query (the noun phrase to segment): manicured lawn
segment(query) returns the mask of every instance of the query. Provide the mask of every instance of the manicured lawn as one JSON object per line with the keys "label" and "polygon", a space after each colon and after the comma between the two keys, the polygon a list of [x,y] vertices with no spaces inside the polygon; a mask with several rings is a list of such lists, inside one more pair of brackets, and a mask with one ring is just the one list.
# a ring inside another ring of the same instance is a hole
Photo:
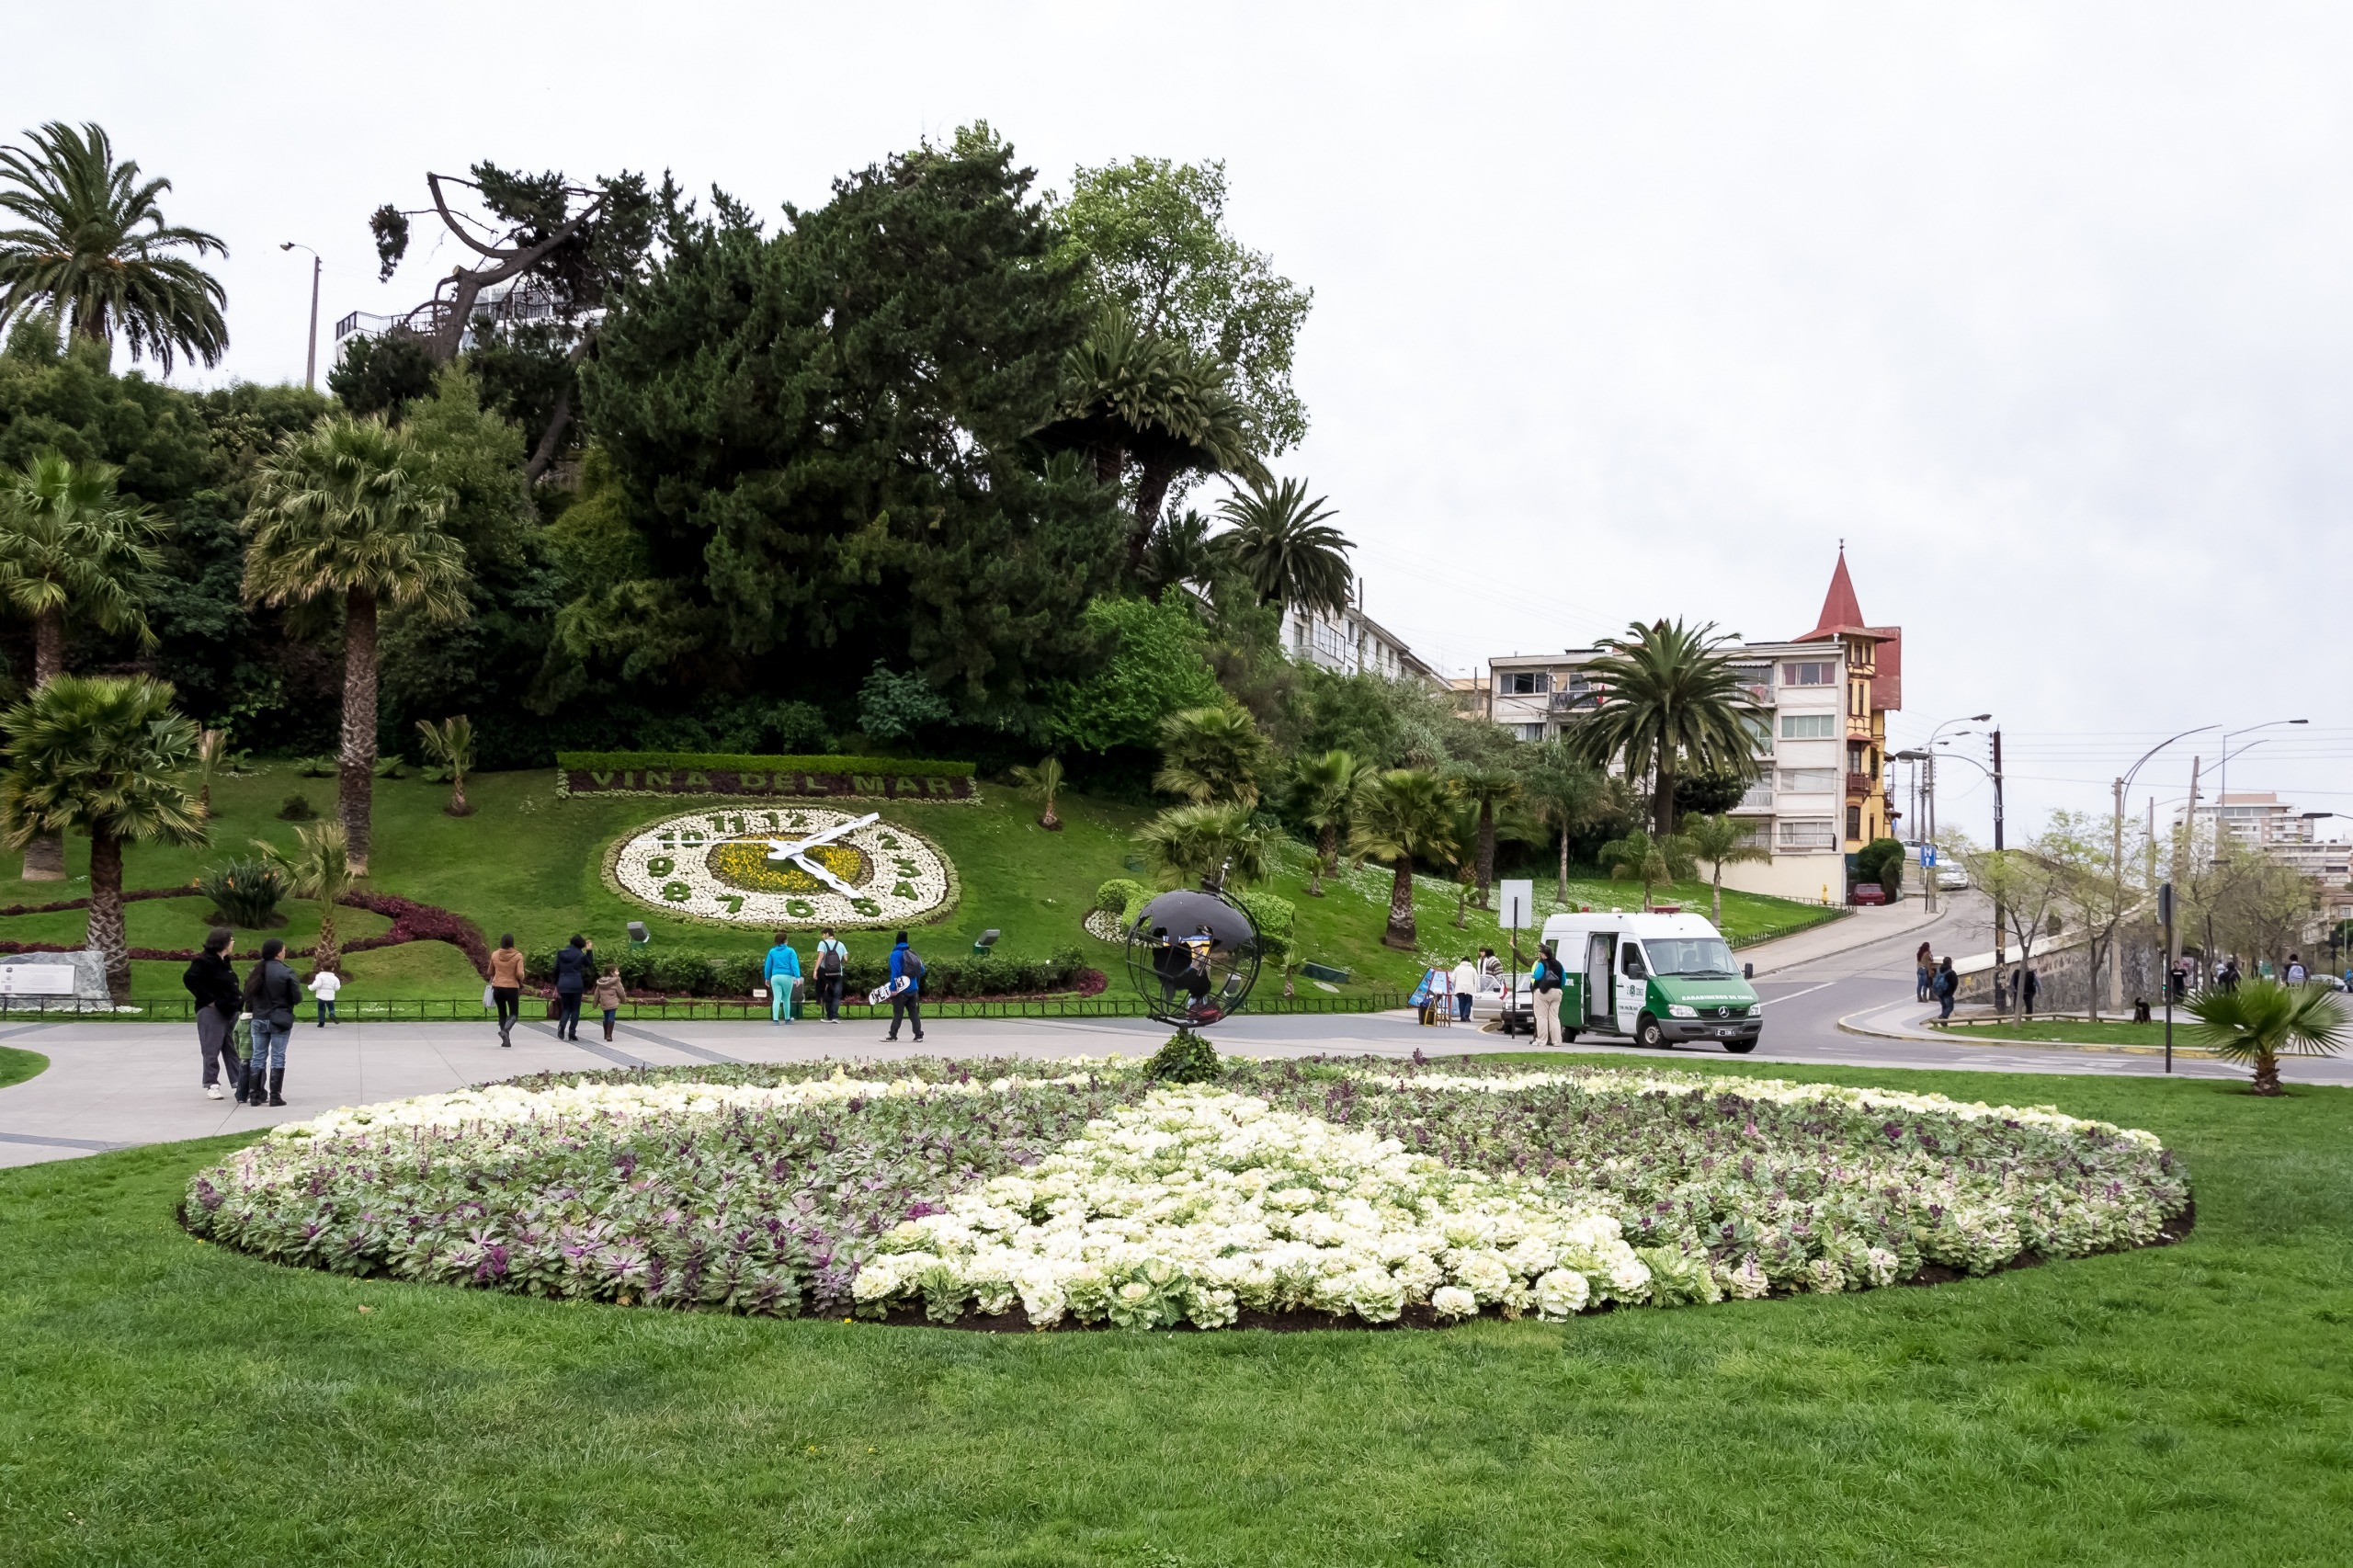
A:
{"label": "manicured lawn", "polygon": [[0,1046],[0,1088],[29,1079],[47,1068],[50,1060],[43,1054],[20,1049]]}
{"label": "manicured lawn", "polygon": [[[1019,1335],[647,1312],[285,1270],[192,1242],[170,1217],[187,1174],[237,1142],[219,1139],[0,1173],[0,1524],[16,1562],[923,1564],[1578,1562],[2342,1563],[2353,1552],[2353,1093],[2308,1087],[2264,1103],[2224,1083],[1818,1070],[1802,1075],[2035,1104],[2154,1129],[2184,1154],[2198,1183],[2198,1226],[2185,1244],[1941,1286],[1441,1331]],[[1729,1076],[1798,1070],[1677,1061]]]}
{"label": "manicured lawn", "polygon": [[[1965,1037],[1973,1034],[2014,1040],[2094,1044],[2109,1044],[2162,1047],[2165,1040],[2165,1026],[2161,1017],[2148,1024],[2136,1024],[2127,1020],[2094,1023],[2079,1019],[2048,1019],[1977,1022],[1943,1026],[1953,1035]],[[2194,1020],[2177,1011],[2173,1027],[2176,1050],[2186,1049],[2193,1044],[2189,1031]]]}
{"label": "manicured lawn", "polygon": [[[553,947],[577,930],[608,946],[624,941],[626,922],[645,920],[656,943],[711,951],[761,951],[767,933],[696,926],[620,897],[602,881],[606,846],[642,824],[693,808],[697,801],[607,797],[557,800],[551,772],[482,775],[468,783],[476,813],[462,820],[442,815],[448,787],[413,778],[378,782],[371,888],[451,908],[474,920],[493,942],[510,929],[525,947]],[[1033,811],[1008,791],[985,786],[979,803],[892,803],[885,813],[934,838],[957,865],[962,900],[946,919],[916,931],[917,943],[936,954],[966,950],[984,928],[1001,929],[1000,952],[1036,957],[1075,944],[1101,967],[1115,963],[1119,950],[1088,936],[1081,925],[1103,880],[1143,876],[1131,836],[1143,811],[1070,795],[1059,810],[1067,829],[1052,835],[1036,826]],[[1351,993],[1409,987],[1427,964],[1452,961],[1481,946],[1509,947],[1492,915],[1472,910],[1465,929],[1454,929],[1455,883],[1417,878],[1418,955],[1381,946],[1391,873],[1371,866],[1329,880],[1326,897],[1305,897],[1307,854],[1300,849],[1270,886],[1300,905],[1299,939],[1305,958],[1352,972]],[[286,795],[299,791],[322,812],[333,805],[333,779],[302,778],[281,763],[266,774],[215,782],[213,849],[134,847],[127,853],[128,887],[176,886],[260,839],[291,846],[293,828],[275,816]],[[481,981],[452,947],[426,942],[347,959],[348,999],[478,996]],[[129,934],[136,946],[192,948],[202,939],[210,903],[197,896],[131,904]],[[1733,942],[1835,918],[1836,910],[1727,892],[1724,927]],[[0,857],[0,905],[47,903],[86,894],[86,839],[68,842],[69,882],[34,885],[14,880],[18,856]],[[0,917],[0,936],[17,940],[79,941],[85,917],[79,912]],[[182,998],[178,963],[135,964],[134,997]],[[1597,907],[1638,907],[1639,891],[1624,882],[1574,881],[1571,899]],[[316,937],[315,907],[289,900],[286,926],[240,936],[241,947],[274,934],[299,945]],[[348,908],[337,913],[346,937],[381,932],[384,918]],[[1707,909],[1706,887],[1683,884],[1671,892],[1688,908]],[[853,951],[880,951],[887,932],[848,933]],[[1537,884],[1549,907],[1553,881]]]}

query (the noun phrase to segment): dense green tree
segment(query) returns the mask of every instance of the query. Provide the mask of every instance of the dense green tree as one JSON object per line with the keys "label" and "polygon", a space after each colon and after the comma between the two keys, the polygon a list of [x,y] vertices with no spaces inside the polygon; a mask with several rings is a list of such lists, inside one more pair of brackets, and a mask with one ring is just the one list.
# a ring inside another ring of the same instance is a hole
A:
{"label": "dense green tree", "polygon": [[837,181],[832,201],[767,237],[732,200],[706,221],[673,207],[666,221],[666,256],[642,285],[627,289],[583,377],[589,423],[609,459],[642,574],[593,585],[562,629],[573,654],[728,692],[789,680],[794,690],[849,690],[878,659],[919,675],[970,723],[1035,733],[1055,681],[1076,673],[1096,640],[1071,611],[1108,587],[1120,571],[1126,529],[1112,498],[1074,456],[1039,462],[1027,438],[1052,412],[1060,358],[1079,336],[1086,310],[1012,152],[980,127]]}
{"label": "dense green tree", "polygon": [[1524,780],[1517,771],[1500,767],[1458,768],[1451,776],[1455,791],[1472,810],[1474,855],[1472,863],[1479,906],[1487,907],[1488,892],[1495,880],[1498,812],[1518,802],[1524,793]]}
{"label": "dense green tree", "polygon": [[1643,828],[1634,827],[1623,836],[1602,846],[1601,860],[1612,879],[1634,881],[1641,884],[1643,909],[1650,909],[1653,887],[1691,876],[1696,867],[1691,842],[1678,835],[1654,835]]}
{"label": "dense green tree", "polygon": [[1688,813],[1714,815],[1731,812],[1746,795],[1751,780],[1738,772],[1704,771],[1678,776],[1675,785],[1675,805],[1678,816]]}
{"label": "dense green tree", "polygon": [[0,717],[0,731],[6,733],[6,772],[0,776],[0,833],[12,846],[22,847],[44,835],[73,832],[91,838],[87,942],[104,955],[109,990],[117,1003],[129,1000],[131,971],[122,906],[124,846],[135,843],[201,844],[205,836],[203,807],[185,789],[184,777],[194,763],[198,727],[174,710],[170,687],[148,679],[63,676],[48,683]]}
{"label": "dense green tree", "polygon": [[1138,157],[1075,172],[1071,194],[1056,206],[1068,254],[1085,259],[1086,289],[1096,299],[1126,313],[1149,336],[1181,343],[1196,357],[1226,364],[1264,451],[1278,454],[1297,445],[1307,432],[1307,411],[1290,384],[1296,338],[1311,306],[1313,294],[1276,273],[1268,257],[1242,244],[1225,227],[1226,177],[1222,162],[1190,165]]}
{"label": "dense green tree", "polygon": [[108,371],[104,348],[76,338],[61,347],[51,320],[37,316],[17,324],[0,359],[0,465],[19,469],[44,451],[55,451],[76,464],[100,462],[117,466],[120,491],[165,508],[213,481],[216,459],[203,399],[134,373],[119,377]]}
{"label": "dense green tree", "polygon": [[356,335],[347,338],[327,377],[328,389],[355,417],[380,415],[397,424],[408,402],[431,394],[438,363],[425,340],[412,333],[397,331],[381,334]]}
{"label": "dense green tree", "polygon": [[1203,595],[1211,592],[1222,564],[1211,546],[1209,520],[1197,511],[1190,509],[1162,518],[1149,540],[1135,581],[1155,599],[1164,599],[1171,589],[1185,588]]}
{"label": "dense green tree", "polygon": [[1254,808],[1260,795],[1260,781],[1270,756],[1271,745],[1249,713],[1231,703],[1181,710],[1165,718],[1162,729],[1163,765],[1153,779],[1155,789],[1182,796],[1195,804],[1232,804]]}
{"label": "dense green tree", "polygon": [[1303,611],[1336,614],[1348,605],[1354,575],[1345,555],[1354,546],[1327,520],[1335,515],[1321,497],[1308,498],[1303,482],[1287,479],[1277,484],[1256,482],[1221,501],[1219,511],[1233,527],[1213,540],[1215,548],[1262,600]]}
{"label": "dense green tree", "polygon": [[143,179],[135,161],[116,162],[110,140],[98,125],[52,122],[25,134],[28,146],[0,146],[0,210],[19,223],[0,231],[0,324],[31,313],[63,320],[75,336],[106,347],[120,333],[134,359],[153,356],[168,374],[178,354],[216,365],[228,345],[221,283],[188,256],[227,255],[226,244],[209,233],[165,222],[157,198],[173,187],[169,179]]}
{"label": "dense green tree", "polygon": [[1453,797],[1449,782],[1433,771],[1399,767],[1372,775],[1358,795],[1351,827],[1350,850],[1357,861],[1387,860],[1392,868],[1392,887],[1382,941],[1388,946],[1411,950],[1417,946],[1412,877],[1415,858],[1443,857],[1454,849]]}
{"label": "dense green tree", "polygon": [[372,786],[377,754],[379,615],[384,606],[423,619],[455,622],[465,618],[468,578],[464,548],[440,527],[452,506],[452,492],[435,476],[431,459],[413,438],[381,422],[338,415],[291,439],[263,467],[256,506],[249,515],[244,592],[251,601],[267,605],[341,606],[344,676],[338,799],[354,873],[367,874],[370,844]]}
{"label": "dense green tree", "polygon": [[1568,737],[1580,756],[1596,766],[1620,761],[1629,780],[1652,779],[1654,830],[1662,836],[1674,830],[1677,779],[1688,770],[1745,778],[1755,778],[1758,711],[1723,651],[1729,638],[1715,636],[1712,623],[1696,628],[1664,620],[1630,626],[1627,635],[1605,641],[1587,671],[1604,692],[1601,707],[1577,724]]}
{"label": "dense green tree", "polygon": [[1219,687],[1203,657],[1204,633],[1199,619],[1182,605],[1131,597],[1106,597],[1089,603],[1082,619],[1086,630],[1100,641],[1100,663],[1086,679],[1063,686],[1054,699],[1051,727],[1056,740],[1099,754],[1122,746],[1146,746],[1158,743],[1163,723],[1171,713],[1216,704]]}

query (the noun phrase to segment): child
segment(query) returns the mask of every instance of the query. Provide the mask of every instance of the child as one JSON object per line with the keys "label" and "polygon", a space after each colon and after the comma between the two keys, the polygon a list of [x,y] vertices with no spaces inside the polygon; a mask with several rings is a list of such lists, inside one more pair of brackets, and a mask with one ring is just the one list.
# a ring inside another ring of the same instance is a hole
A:
{"label": "child", "polygon": [[627,1000],[620,971],[618,960],[608,963],[606,972],[595,982],[594,1002],[603,1014],[603,1039],[609,1043],[613,1039],[618,1008]]}
{"label": "child", "polygon": [[314,972],[308,985],[316,1000],[317,1027],[324,1027],[330,1021],[340,1022],[336,1013],[335,999],[343,981],[333,970],[322,968]]}

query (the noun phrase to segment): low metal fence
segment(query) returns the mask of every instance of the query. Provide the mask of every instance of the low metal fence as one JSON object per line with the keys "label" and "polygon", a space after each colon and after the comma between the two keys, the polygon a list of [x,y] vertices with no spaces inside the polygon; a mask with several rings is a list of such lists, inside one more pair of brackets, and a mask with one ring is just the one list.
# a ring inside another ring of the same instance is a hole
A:
{"label": "low metal fence", "polygon": [[[981,999],[925,1002],[922,1008],[926,1020],[984,1018],[1131,1018],[1149,1016],[1142,998],[1092,997]],[[193,998],[137,1000],[122,1010],[94,1003],[74,1006],[0,1000],[0,1025],[61,1021],[193,1022]],[[346,1022],[480,1022],[494,1016],[475,996],[459,998],[348,999],[337,1003],[336,1017]],[[769,1004],[749,1000],[679,999],[626,1004],[618,1015],[622,1020],[756,1021],[770,1017]],[[1342,1015],[1381,1012],[1407,1006],[1405,994],[1392,991],[1359,994],[1255,998],[1238,1016]],[[891,1008],[860,1001],[842,1004],[841,1016],[858,1020],[888,1020]],[[526,1021],[550,1017],[543,998],[525,999]],[[822,1015],[818,1003],[806,998],[798,1005],[798,1017],[805,1020]],[[314,1006],[307,1002],[295,1012],[298,1026],[314,1021]],[[584,1017],[598,1017],[594,1006],[583,1006]]]}

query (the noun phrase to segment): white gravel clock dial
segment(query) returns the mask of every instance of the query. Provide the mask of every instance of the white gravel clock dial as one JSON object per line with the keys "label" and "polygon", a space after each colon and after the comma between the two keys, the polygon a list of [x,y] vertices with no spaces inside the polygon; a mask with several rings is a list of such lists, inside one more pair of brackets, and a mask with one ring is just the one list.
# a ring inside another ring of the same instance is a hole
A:
{"label": "white gravel clock dial", "polygon": [[882,926],[918,920],[939,911],[953,886],[947,861],[928,840],[874,813],[784,805],[710,810],[685,813],[650,824],[619,846],[611,878],[621,892],[663,910],[693,917],[753,926],[816,924],[847,927]]}

